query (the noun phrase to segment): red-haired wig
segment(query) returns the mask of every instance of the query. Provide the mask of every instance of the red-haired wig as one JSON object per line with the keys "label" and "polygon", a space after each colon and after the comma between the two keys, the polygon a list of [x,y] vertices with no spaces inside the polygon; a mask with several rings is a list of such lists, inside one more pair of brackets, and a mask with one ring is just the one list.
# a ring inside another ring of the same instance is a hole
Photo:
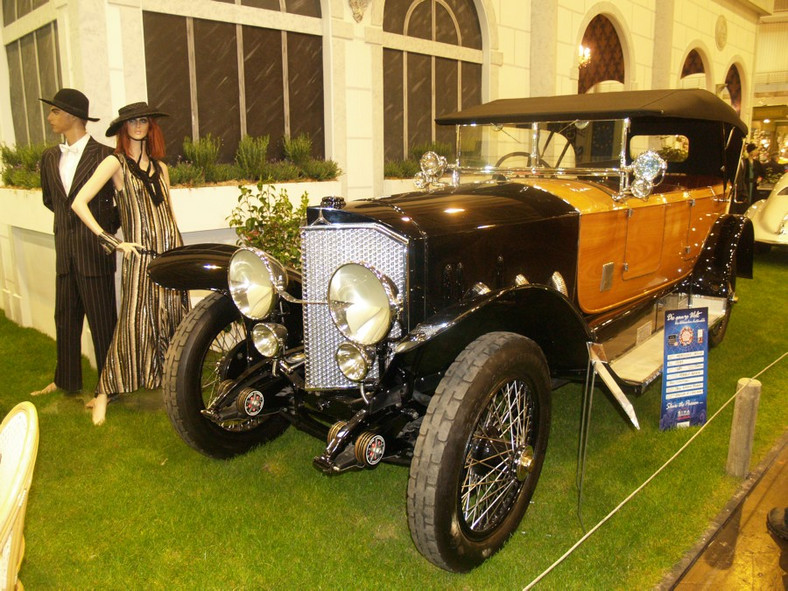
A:
{"label": "red-haired wig", "polygon": [[[162,161],[166,155],[165,142],[162,131],[155,118],[149,117],[148,120],[149,124],[146,142],[147,151],[150,158]],[[122,153],[131,157],[130,149],[131,141],[127,130],[128,124],[126,120],[116,134],[117,139],[115,153]]]}

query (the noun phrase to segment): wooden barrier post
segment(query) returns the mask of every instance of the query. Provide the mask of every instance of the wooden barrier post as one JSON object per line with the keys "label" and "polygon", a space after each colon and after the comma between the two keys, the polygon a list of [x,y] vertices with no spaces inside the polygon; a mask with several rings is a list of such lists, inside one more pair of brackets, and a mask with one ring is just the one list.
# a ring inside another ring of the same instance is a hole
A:
{"label": "wooden barrier post", "polygon": [[740,378],[737,384],[737,393],[732,423],[726,469],[727,473],[734,477],[743,478],[748,474],[759,401],[762,385],[758,380],[747,378]]}

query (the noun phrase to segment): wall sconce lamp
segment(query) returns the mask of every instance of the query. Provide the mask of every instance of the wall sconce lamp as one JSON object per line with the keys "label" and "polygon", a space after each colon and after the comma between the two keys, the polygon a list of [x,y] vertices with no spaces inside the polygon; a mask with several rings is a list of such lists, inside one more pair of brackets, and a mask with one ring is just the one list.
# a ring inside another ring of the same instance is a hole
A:
{"label": "wall sconce lamp", "polygon": [[578,48],[578,63],[580,68],[586,67],[589,63],[591,59],[591,49],[581,44]]}

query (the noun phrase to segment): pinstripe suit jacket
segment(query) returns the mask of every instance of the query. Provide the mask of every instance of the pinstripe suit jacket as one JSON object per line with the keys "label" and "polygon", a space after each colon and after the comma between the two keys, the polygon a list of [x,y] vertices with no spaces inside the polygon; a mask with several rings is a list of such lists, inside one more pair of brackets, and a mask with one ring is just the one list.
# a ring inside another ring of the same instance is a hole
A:
{"label": "pinstripe suit jacket", "polygon": [[[56,273],[61,274],[68,273],[72,261],[75,271],[86,276],[97,276],[115,273],[115,256],[106,254],[100,245],[97,238],[73,211],[71,206],[77,193],[94,172],[101,161],[112,153],[112,149],[98,142],[91,137],[88,141],[76,169],[70,192],[66,194],[59,172],[59,164],[61,153],[59,147],[55,146],[44,151],[40,164],[42,193],[44,205],[54,212],[54,228],[56,259]],[[105,230],[112,232],[117,230],[117,215],[114,203],[114,188],[111,179],[89,204],[90,211]]]}

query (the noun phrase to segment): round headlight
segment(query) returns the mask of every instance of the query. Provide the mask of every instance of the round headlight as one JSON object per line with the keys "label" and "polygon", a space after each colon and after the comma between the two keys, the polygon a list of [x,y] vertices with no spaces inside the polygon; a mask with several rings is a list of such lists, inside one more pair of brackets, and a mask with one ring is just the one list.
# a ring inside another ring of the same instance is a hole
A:
{"label": "round headlight", "polygon": [[368,373],[371,365],[371,361],[368,355],[359,347],[353,343],[345,342],[340,345],[337,350],[335,356],[338,366],[342,374],[350,380],[357,382],[362,381]]}
{"label": "round headlight", "polygon": [[650,181],[642,178],[638,178],[633,182],[631,186],[632,194],[636,197],[640,199],[644,199],[650,195],[653,189],[653,183]]}
{"label": "round headlight", "polygon": [[287,338],[287,330],[284,326],[277,324],[261,324],[254,325],[252,332],[252,339],[255,347],[262,356],[271,358],[277,356],[284,348]]}
{"label": "round headlight", "polygon": [[274,308],[277,298],[278,290],[285,290],[287,282],[287,276],[284,266],[275,259],[256,248],[244,248],[235,252],[230,262],[228,273],[228,283],[232,299],[239,310],[244,316],[254,320],[260,320],[266,318]]}
{"label": "round headlight", "polygon": [[363,345],[373,345],[385,338],[391,328],[397,312],[396,288],[390,279],[373,268],[362,264],[350,263],[337,268],[330,280],[327,297],[331,316],[335,324],[342,334],[350,340]]}
{"label": "round headlight", "polygon": [[441,177],[445,170],[447,165],[447,159],[433,151],[425,152],[420,159],[420,167],[425,176],[436,180]]}
{"label": "round headlight", "polygon": [[664,174],[667,168],[667,163],[660,155],[653,151],[648,151],[639,155],[635,160],[633,164],[633,171],[636,178],[642,178],[652,183],[660,174]]}

